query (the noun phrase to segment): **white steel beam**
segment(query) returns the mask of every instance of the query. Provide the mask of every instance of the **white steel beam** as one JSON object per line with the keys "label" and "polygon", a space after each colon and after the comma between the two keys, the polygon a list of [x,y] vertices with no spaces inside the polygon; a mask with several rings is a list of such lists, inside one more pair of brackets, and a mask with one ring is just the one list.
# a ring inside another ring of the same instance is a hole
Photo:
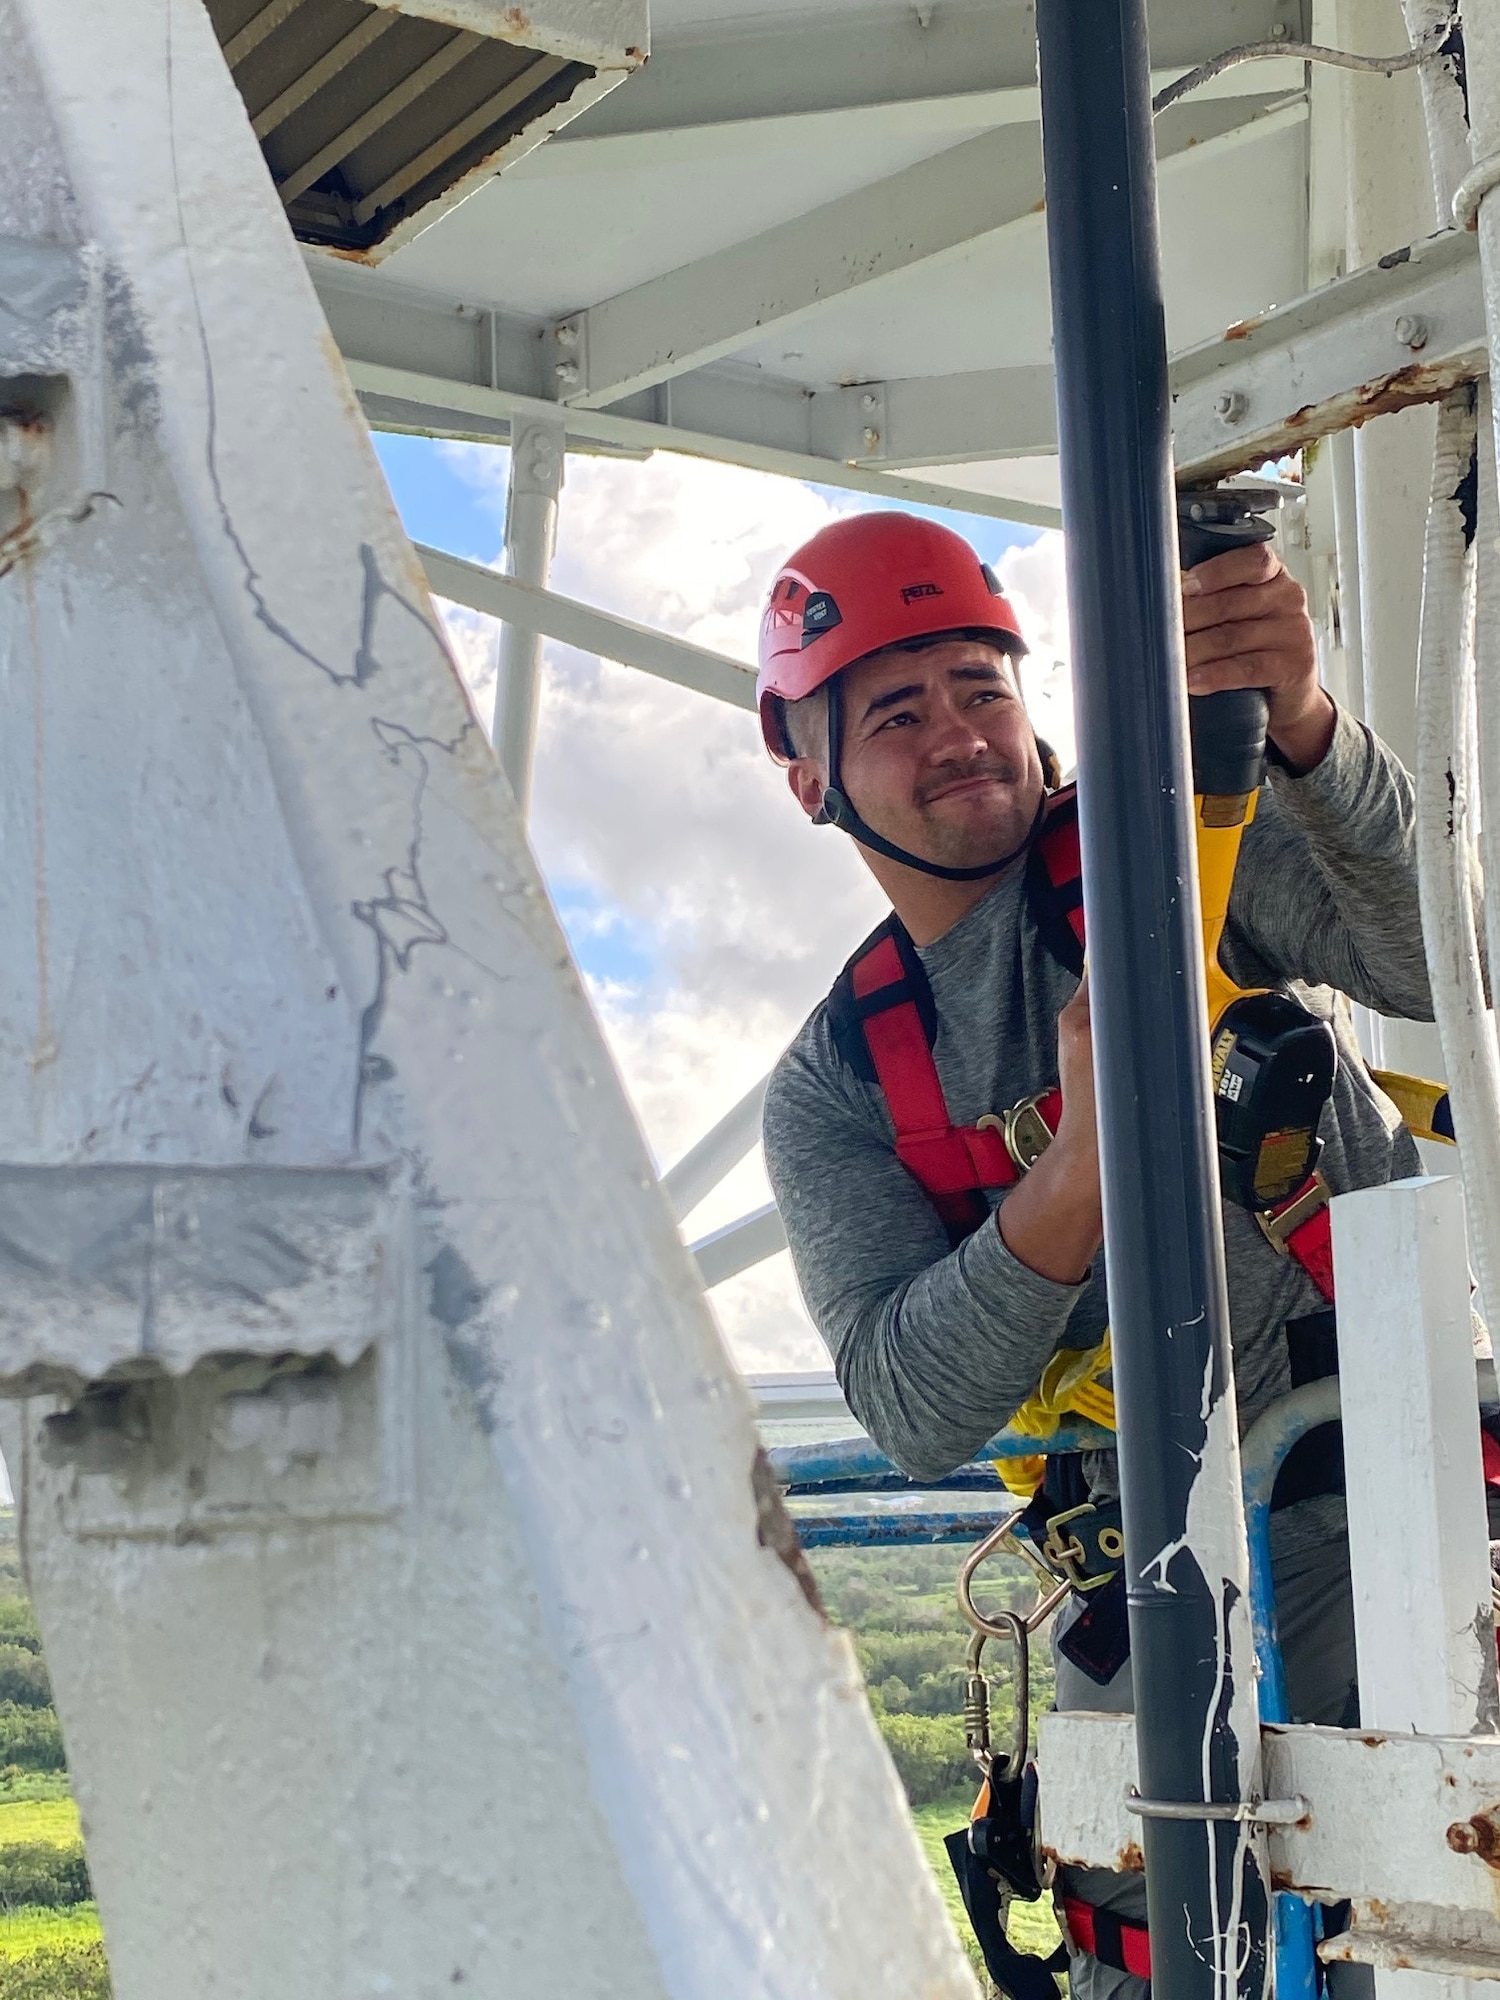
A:
{"label": "white steel beam", "polygon": [[0,366],[38,448],[0,500],[0,903],[0,1378],[0,1423],[119,2000],[327,2000],[331,1994],[610,1994],[620,2000],[860,2000],[880,1990],[964,2000],[974,1989],[862,1695],[852,1649],[810,1606],[787,1559],[751,1416],[634,1124],[336,359],[204,8],[141,0],[0,0]]}
{"label": "white steel beam", "polygon": [[[556,540],[560,494],[565,468],[565,437],[561,422],[538,420],[515,427],[511,448],[504,550],[510,578],[536,589],[545,589]],[[539,699],[542,633],[532,625],[505,621],[497,645],[495,705],[490,736],[501,765],[511,783],[523,822],[529,814]]]}
{"label": "white steel beam", "polygon": [[498,619],[519,630],[537,633],[583,651],[613,660],[753,712],[755,671],[739,661],[418,543],[416,549],[434,593]]}
{"label": "white steel beam", "polygon": [[[593,447],[641,455],[664,449],[894,499],[902,499],[1010,521],[1053,527],[1061,524],[1057,507],[982,494],[921,477],[882,472],[819,457],[808,450],[618,414],[568,409],[565,414],[570,449]],[[348,364],[350,377],[373,429],[504,442],[516,417],[553,412],[558,407],[516,392],[354,360]]]}
{"label": "white steel beam", "polygon": [[705,1286],[711,1288],[787,1248],[785,1229],[775,1205],[770,1203],[689,1245]]}
{"label": "white steel beam", "polygon": [[[1457,1178],[1412,1180],[1346,1194],[1332,1204],[1333,1252],[1340,1321],[1340,1383],[1361,1726],[1390,1732],[1492,1738],[1500,1726],[1491,1580],[1473,1352],[1463,1187]],[[1386,1949],[1376,1987],[1383,2000],[1464,2000],[1462,1980],[1436,1982],[1394,1964]],[[1353,1925],[1331,1948],[1335,1956],[1367,1962],[1366,1932],[1374,1888],[1361,1883]],[[1376,1912],[1376,1936],[1387,1928]]]}
{"label": "white steel beam", "polygon": [[[597,408],[722,357],[871,282],[933,262],[1040,214],[1044,198],[1038,126],[1000,127],[753,238],[603,301],[558,323],[552,366],[560,401]],[[1260,98],[1190,103],[1175,107],[1157,122],[1158,157],[1164,166],[1193,149],[1200,166],[1205,145],[1259,125],[1254,113],[1269,110],[1279,100]],[[1305,117],[1301,103],[1281,116]]]}
{"label": "white steel beam", "polygon": [[[602,139],[839,112],[947,105],[971,129],[1003,122],[1034,121],[1038,114],[1034,21],[1025,9],[997,9],[990,0],[943,0],[942,6],[860,14],[856,27],[845,13],[831,9],[787,15],[739,13],[688,34],[668,30],[656,36],[651,59],[626,90],[584,114],[552,143],[570,148]],[[1184,0],[1157,0],[1151,19],[1153,88],[1220,52],[1227,40],[1266,40],[1285,19],[1275,0],[1238,0],[1231,27],[1219,9]],[[1303,89],[1304,67],[1290,60],[1233,68],[1208,87],[1216,94],[1239,95]]]}
{"label": "white steel beam", "polygon": [[1483,307],[1475,238],[1451,229],[1394,250],[1376,262],[1173,358],[1171,373],[1175,454],[1180,473],[1206,478],[1243,470],[1384,413],[1436,400],[1457,384],[1487,372]]}
{"label": "white steel beam", "polygon": [[1340,1380],[1362,1724],[1384,1730],[1463,1735],[1500,1729],[1488,1543],[1472,1335],[1463,1189],[1458,1178],[1427,1178],[1344,1194],[1332,1203],[1334,1266],[1340,1318]]}
{"label": "white steel beam", "polygon": [[760,1141],[763,1108],[769,1077],[763,1077],[701,1138],[662,1177],[662,1189],[679,1221],[692,1211]]}
{"label": "white steel beam", "polygon": [[[1417,242],[1175,357],[1171,368],[1177,465],[1183,477],[1209,478],[1248,468],[1384,413],[1435,400],[1458,382],[1488,372],[1476,239],[1451,229]],[[723,364],[676,377],[612,410],[564,409],[569,437],[578,445],[627,450],[675,449],[854,488],[1055,526],[1057,510],[994,500],[885,470],[1038,455],[1056,448],[1050,370],[1042,365],[893,380],[812,392]],[[319,292],[372,422],[379,427],[501,439],[514,419],[545,409],[534,330],[497,316],[457,310],[457,302],[397,291],[373,276],[357,283],[324,267],[315,271]],[[439,367],[415,368],[424,355]]]}
{"label": "white steel beam", "polygon": [[[1320,1948],[1322,1956],[1477,1979],[1500,1978],[1500,1924],[1494,1887],[1500,1859],[1500,1735],[1446,1736],[1291,1725],[1262,1728],[1263,1779],[1267,1801],[1306,1803],[1306,1814],[1267,1827],[1270,1866],[1276,1885],[1318,1902],[1353,1901],[1355,1928]],[[1046,1854],[1067,1864],[1141,1870],[1140,1823],[1126,1801],[1137,1775],[1133,1716],[1053,1712],[1041,1716],[1038,1727],[1042,1838]],[[1406,1637],[1405,1628],[1384,1633],[1385,1649],[1397,1653]],[[1386,1562],[1399,1567],[1388,1537]]]}

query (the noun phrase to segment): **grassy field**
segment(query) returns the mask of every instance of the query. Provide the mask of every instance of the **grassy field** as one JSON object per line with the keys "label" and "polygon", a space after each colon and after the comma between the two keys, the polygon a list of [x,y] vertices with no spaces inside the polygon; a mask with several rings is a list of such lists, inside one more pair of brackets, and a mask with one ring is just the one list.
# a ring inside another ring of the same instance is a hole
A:
{"label": "grassy field", "polygon": [[[913,1818],[922,1847],[937,1878],[948,1912],[977,1971],[982,1971],[982,1960],[960,1897],[957,1882],[943,1844],[946,1836],[967,1822],[973,1803],[973,1791],[960,1791],[945,1799],[913,1809]],[[1060,1936],[1048,1896],[1033,1904],[1014,1903],[1010,1909],[1009,1936],[1018,1949],[1044,1956],[1054,1951]]]}
{"label": "grassy field", "polygon": [[58,1846],[68,1846],[81,1840],[77,1806],[70,1797],[64,1795],[50,1800],[0,1803],[0,1847],[37,1842]]}

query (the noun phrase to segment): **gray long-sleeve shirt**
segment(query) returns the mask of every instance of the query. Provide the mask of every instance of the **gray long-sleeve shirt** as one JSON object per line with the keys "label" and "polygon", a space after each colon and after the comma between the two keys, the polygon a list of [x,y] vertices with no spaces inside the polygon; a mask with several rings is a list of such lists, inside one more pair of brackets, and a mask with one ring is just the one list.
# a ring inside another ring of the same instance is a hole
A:
{"label": "gray long-sleeve shirt", "polygon": [[[882,1448],[915,1477],[940,1477],[971,1456],[1026,1401],[1055,1350],[1095,1346],[1108,1322],[1103,1254],[1076,1286],[1044,1278],[1016,1260],[990,1223],[953,1251],[931,1203],[897,1158],[883,1095],[842,1064],[821,1005],[782,1056],[769,1083],[764,1116],[765,1157],[806,1305],[829,1346],[851,1408]],[[1342,994],[1391,1017],[1432,1018],[1418,907],[1412,784],[1401,764],[1366,728],[1341,711],[1330,751],[1310,774],[1271,773],[1243,843],[1221,959],[1238,984],[1279,986],[1333,1025],[1341,1050],[1338,1079],[1321,1124],[1323,1172],[1336,1193],[1421,1171],[1414,1141],[1361,1059]],[[1044,944],[1028,906],[1019,862],[941,939],[921,951],[938,1013],[934,1056],[953,1122],[966,1125],[1057,1082],[1057,1015],[1078,985]],[[1248,1212],[1225,1203],[1224,1222],[1239,1419],[1244,1427],[1290,1386],[1284,1322],[1322,1309],[1324,1298],[1295,1261],[1273,1250]],[[1095,1486],[1112,1488],[1111,1468],[1098,1467]]]}

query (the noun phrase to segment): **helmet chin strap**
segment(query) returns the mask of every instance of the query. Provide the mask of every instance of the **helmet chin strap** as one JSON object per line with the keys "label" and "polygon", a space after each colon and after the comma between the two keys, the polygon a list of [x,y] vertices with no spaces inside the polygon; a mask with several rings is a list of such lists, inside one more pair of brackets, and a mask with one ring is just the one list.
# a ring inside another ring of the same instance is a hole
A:
{"label": "helmet chin strap", "polygon": [[990,863],[968,868],[949,867],[931,861],[885,838],[863,821],[841,784],[842,703],[839,675],[828,683],[827,712],[829,743],[829,780],[815,824],[832,824],[866,848],[912,869],[948,881],[975,881],[995,876],[1011,866],[1029,847],[1043,818],[1047,795],[1045,790],[1024,840],[1010,852]]}

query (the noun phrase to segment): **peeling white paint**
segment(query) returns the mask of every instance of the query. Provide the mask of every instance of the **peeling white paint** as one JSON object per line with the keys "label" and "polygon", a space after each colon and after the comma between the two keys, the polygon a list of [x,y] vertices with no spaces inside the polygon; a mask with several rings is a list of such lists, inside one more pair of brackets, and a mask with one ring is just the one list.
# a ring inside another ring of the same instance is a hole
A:
{"label": "peeling white paint", "polygon": [[[39,1396],[2,1422],[120,2000],[328,2000],[329,1994],[568,1993],[587,2000],[973,1994],[849,1657],[756,1530],[754,1430],[536,877],[510,798],[471,716],[319,310],[198,0],[0,0],[0,236],[86,247],[101,274],[98,363],[76,349],[82,419],[95,392],[112,498],[0,580],[0,807],[9,866],[0,882],[0,1161],[60,1172],[84,1162],[180,1171],[389,1169],[405,1191],[413,1241],[391,1314],[362,1358],[340,1367],[335,1304],[305,1315],[291,1373],[226,1380],[215,1350],[170,1376],[131,1318],[130,1378],[60,1433]],[[21,1328],[43,1364],[46,1313]]]}

